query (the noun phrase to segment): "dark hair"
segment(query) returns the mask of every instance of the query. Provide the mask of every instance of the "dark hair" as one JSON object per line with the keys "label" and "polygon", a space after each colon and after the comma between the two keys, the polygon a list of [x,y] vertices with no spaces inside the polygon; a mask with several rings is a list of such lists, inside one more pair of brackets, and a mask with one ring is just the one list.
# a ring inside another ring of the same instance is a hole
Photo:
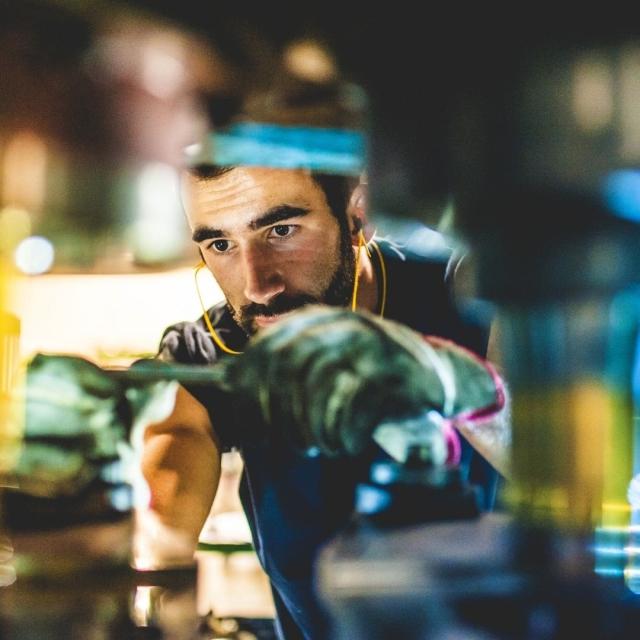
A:
{"label": "dark hair", "polygon": [[[311,171],[311,176],[324,193],[331,213],[336,217],[342,230],[350,230],[346,214],[347,208],[352,191],[357,185],[357,177],[316,172]],[[189,172],[196,178],[202,180],[214,179],[227,173],[236,168],[238,165],[229,165],[199,164],[189,168]]]}

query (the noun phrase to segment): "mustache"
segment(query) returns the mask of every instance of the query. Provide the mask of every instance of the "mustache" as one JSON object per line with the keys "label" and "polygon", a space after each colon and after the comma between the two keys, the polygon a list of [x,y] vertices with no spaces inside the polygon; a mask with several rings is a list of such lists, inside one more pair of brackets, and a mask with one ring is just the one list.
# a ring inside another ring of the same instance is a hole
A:
{"label": "mustache", "polygon": [[268,317],[285,313],[298,309],[309,304],[320,303],[319,299],[313,296],[304,294],[292,295],[281,294],[275,298],[266,305],[255,303],[250,303],[241,307],[241,315],[246,318],[258,316],[263,316]]}

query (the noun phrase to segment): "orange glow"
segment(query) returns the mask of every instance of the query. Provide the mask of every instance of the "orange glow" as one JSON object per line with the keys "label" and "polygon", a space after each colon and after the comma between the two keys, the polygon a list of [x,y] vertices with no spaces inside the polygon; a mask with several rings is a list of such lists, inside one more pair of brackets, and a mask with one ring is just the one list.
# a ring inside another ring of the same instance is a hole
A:
{"label": "orange glow", "polygon": [[44,203],[46,188],[47,149],[43,139],[30,131],[24,131],[14,135],[9,141],[5,149],[2,165],[2,199],[4,204],[25,209],[29,211],[40,211]]}

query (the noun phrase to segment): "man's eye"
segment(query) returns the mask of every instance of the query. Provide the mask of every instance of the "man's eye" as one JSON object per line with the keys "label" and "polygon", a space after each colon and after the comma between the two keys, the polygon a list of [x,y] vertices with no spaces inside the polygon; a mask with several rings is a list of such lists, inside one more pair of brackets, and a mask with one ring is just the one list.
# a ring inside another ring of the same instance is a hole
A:
{"label": "man's eye", "polygon": [[277,225],[273,227],[273,231],[277,236],[281,237],[285,237],[291,233],[292,229],[292,225]]}
{"label": "man's eye", "polygon": [[218,239],[213,241],[211,245],[216,251],[221,252],[225,252],[229,247],[229,242],[226,240],[222,239]]}

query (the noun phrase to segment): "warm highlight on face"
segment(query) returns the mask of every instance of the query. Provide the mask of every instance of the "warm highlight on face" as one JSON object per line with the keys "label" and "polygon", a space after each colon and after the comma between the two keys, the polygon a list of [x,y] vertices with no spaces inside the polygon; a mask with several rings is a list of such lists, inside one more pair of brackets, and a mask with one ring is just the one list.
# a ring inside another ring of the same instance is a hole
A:
{"label": "warm highlight on face", "polygon": [[238,167],[217,177],[205,179],[190,177],[189,219],[194,240],[198,244],[204,260],[217,281],[237,322],[248,335],[280,319],[284,314],[307,304],[318,303],[342,306],[349,302],[353,283],[354,255],[346,225],[342,227],[329,208],[324,192],[309,173],[303,171],[248,167]]}

